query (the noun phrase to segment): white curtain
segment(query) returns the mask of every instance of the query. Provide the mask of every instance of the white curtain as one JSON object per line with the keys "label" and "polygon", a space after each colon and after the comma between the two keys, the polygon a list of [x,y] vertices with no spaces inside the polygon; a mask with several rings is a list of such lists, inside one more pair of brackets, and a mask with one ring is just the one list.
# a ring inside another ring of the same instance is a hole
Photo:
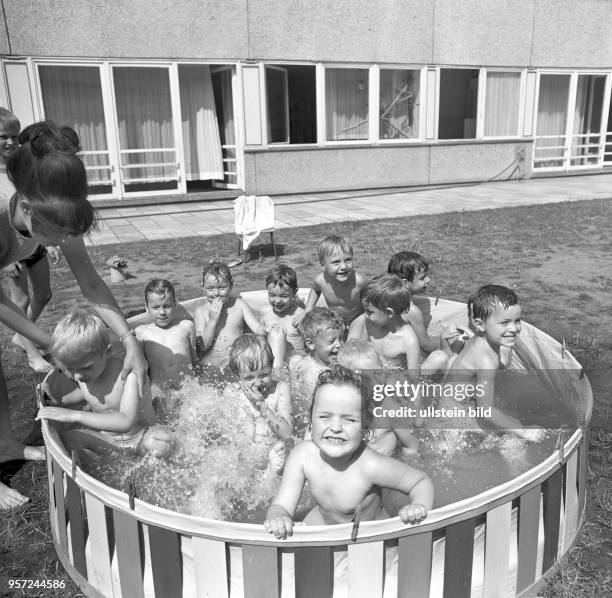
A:
{"label": "white curtain", "polygon": [[379,133],[381,139],[413,138],[418,137],[419,113],[419,71],[386,69],[381,69],[380,74],[380,104]]}
{"label": "white curtain", "polygon": [[537,139],[537,147],[541,148],[539,154],[540,158],[550,158],[549,162],[539,162],[538,167],[555,166],[562,166],[563,149],[552,149],[546,150],[545,148],[555,146],[563,146],[565,139],[570,75],[541,75],[540,82],[536,136],[556,136],[549,139]]}
{"label": "white curtain", "polygon": [[498,72],[488,72],[486,80],[485,132],[485,136],[516,136],[518,132],[518,122],[520,99],[520,73]]}
{"label": "white curtain", "polygon": [[327,140],[349,140],[368,139],[368,69],[347,69],[327,68],[325,73],[327,136]]}
{"label": "white curtain", "polygon": [[153,181],[176,176],[176,154],[174,150],[174,133],[173,129],[168,69],[148,67],[113,67],[114,77],[120,150],[135,149],[139,150],[169,148],[164,152],[142,152],[121,154],[121,164],[167,164],[163,166],[144,166],[140,168],[123,169],[124,182],[129,183],[129,179],[149,179]]}
{"label": "white curtain", "polygon": [[[54,66],[40,65],[39,71],[45,118],[55,121],[59,125],[68,125],[77,132],[83,151],[107,151],[107,142],[99,67],[65,66]],[[86,166],[106,166],[110,164],[108,155],[85,155],[83,159]],[[110,173],[108,169],[88,170],[88,178],[90,185],[102,181],[109,180]]]}
{"label": "white curtain", "polygon": [[203,180],[216,179],[223,180],[224,176],[220,136],[212,84],[209,67],[205,65],[179,65],[179,81],[186,176],[187,180]]}
{"label": "white curtain", "polygon": [[211,76],[213,80],[213,87],[215,94],[215,99],[219,124],[219,132],[222,145],[227,146],[221,150],[223,157],[234,161],[228,162],[224,164],[224,182],[230,184],[237,184],[237,172],[236,156],[233,102],[232,81],[233,69],[224,67],[218,67],[212,69]]}

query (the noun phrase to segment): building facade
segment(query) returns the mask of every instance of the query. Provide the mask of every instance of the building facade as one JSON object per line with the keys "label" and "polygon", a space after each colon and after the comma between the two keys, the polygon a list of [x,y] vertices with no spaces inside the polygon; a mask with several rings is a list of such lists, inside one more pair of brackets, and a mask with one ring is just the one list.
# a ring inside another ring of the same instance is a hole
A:
{"label": "building facade", "polygon": [[261,195],[436,184],[523,177],[549,173],[605,171],[612,168],[612,2],[603,0],[228,0],[3,0],[4,27],[0,26],[0,102],[19,116],[23,126],[45,117],[74,127],[80,135],[94,199],[146,198],[225,188]]}

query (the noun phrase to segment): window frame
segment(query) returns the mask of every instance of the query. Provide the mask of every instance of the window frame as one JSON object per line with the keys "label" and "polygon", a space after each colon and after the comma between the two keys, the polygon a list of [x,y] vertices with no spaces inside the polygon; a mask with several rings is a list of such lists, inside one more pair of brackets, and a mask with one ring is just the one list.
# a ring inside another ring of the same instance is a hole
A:
{"label": "window frame", "polygon": [[[478,100],[479,104],[477,111],[478,116],[477,121],[477,139],[494,140],[517,139],[523,137],[525,118],[526,92],[526,69],[499,67],[501,68],[489,67],[482,67],[479,79],[479,96]],[[488,78],[489,73],[520,73],[519,90],[519,99],[516,133],[512,135],[485,135],[485,126],[487,121],[486,106]]]}

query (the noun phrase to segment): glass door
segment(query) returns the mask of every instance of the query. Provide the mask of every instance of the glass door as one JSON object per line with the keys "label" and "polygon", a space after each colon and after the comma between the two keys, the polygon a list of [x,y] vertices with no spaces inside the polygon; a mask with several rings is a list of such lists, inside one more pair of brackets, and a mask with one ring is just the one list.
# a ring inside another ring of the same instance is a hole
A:
{"label": "glass door", "polygon": [[606,75],[579,75],[577,83],[573,131],[572,131],[569,163],[569,167],[599,167],[601,156],[601,151],[604,145],[602,116],[603,112]]}

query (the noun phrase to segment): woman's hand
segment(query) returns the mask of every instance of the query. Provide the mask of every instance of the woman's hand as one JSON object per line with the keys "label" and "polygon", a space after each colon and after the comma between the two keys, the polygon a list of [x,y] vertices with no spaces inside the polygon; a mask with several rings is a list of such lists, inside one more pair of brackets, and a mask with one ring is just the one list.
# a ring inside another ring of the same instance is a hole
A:
{"label": "woman's hand", "polygon": [[61,258],[61,252],[58,246],[47,246],[46,249],[47,249],[47,253],[51,262],[52,265],[57,265],[59,262]]}
{"label": "woman's hand", "polygon": [[46,419],[59,422],[68,423],[73,423],[78,421],[79,412],[74,410],[67,409],[60,407],[46,406],[40,408],[36,417],[36,420]]}
{"label": "woman's hand", "polygon": [[137,379],[139,396],[142,397],[148,377],[148,372],[149,366],[141,347],[132,334],[128,334],[128,336],[123,340],[126,351],[121,377],[124,383],[130,372],[135,372]]}

